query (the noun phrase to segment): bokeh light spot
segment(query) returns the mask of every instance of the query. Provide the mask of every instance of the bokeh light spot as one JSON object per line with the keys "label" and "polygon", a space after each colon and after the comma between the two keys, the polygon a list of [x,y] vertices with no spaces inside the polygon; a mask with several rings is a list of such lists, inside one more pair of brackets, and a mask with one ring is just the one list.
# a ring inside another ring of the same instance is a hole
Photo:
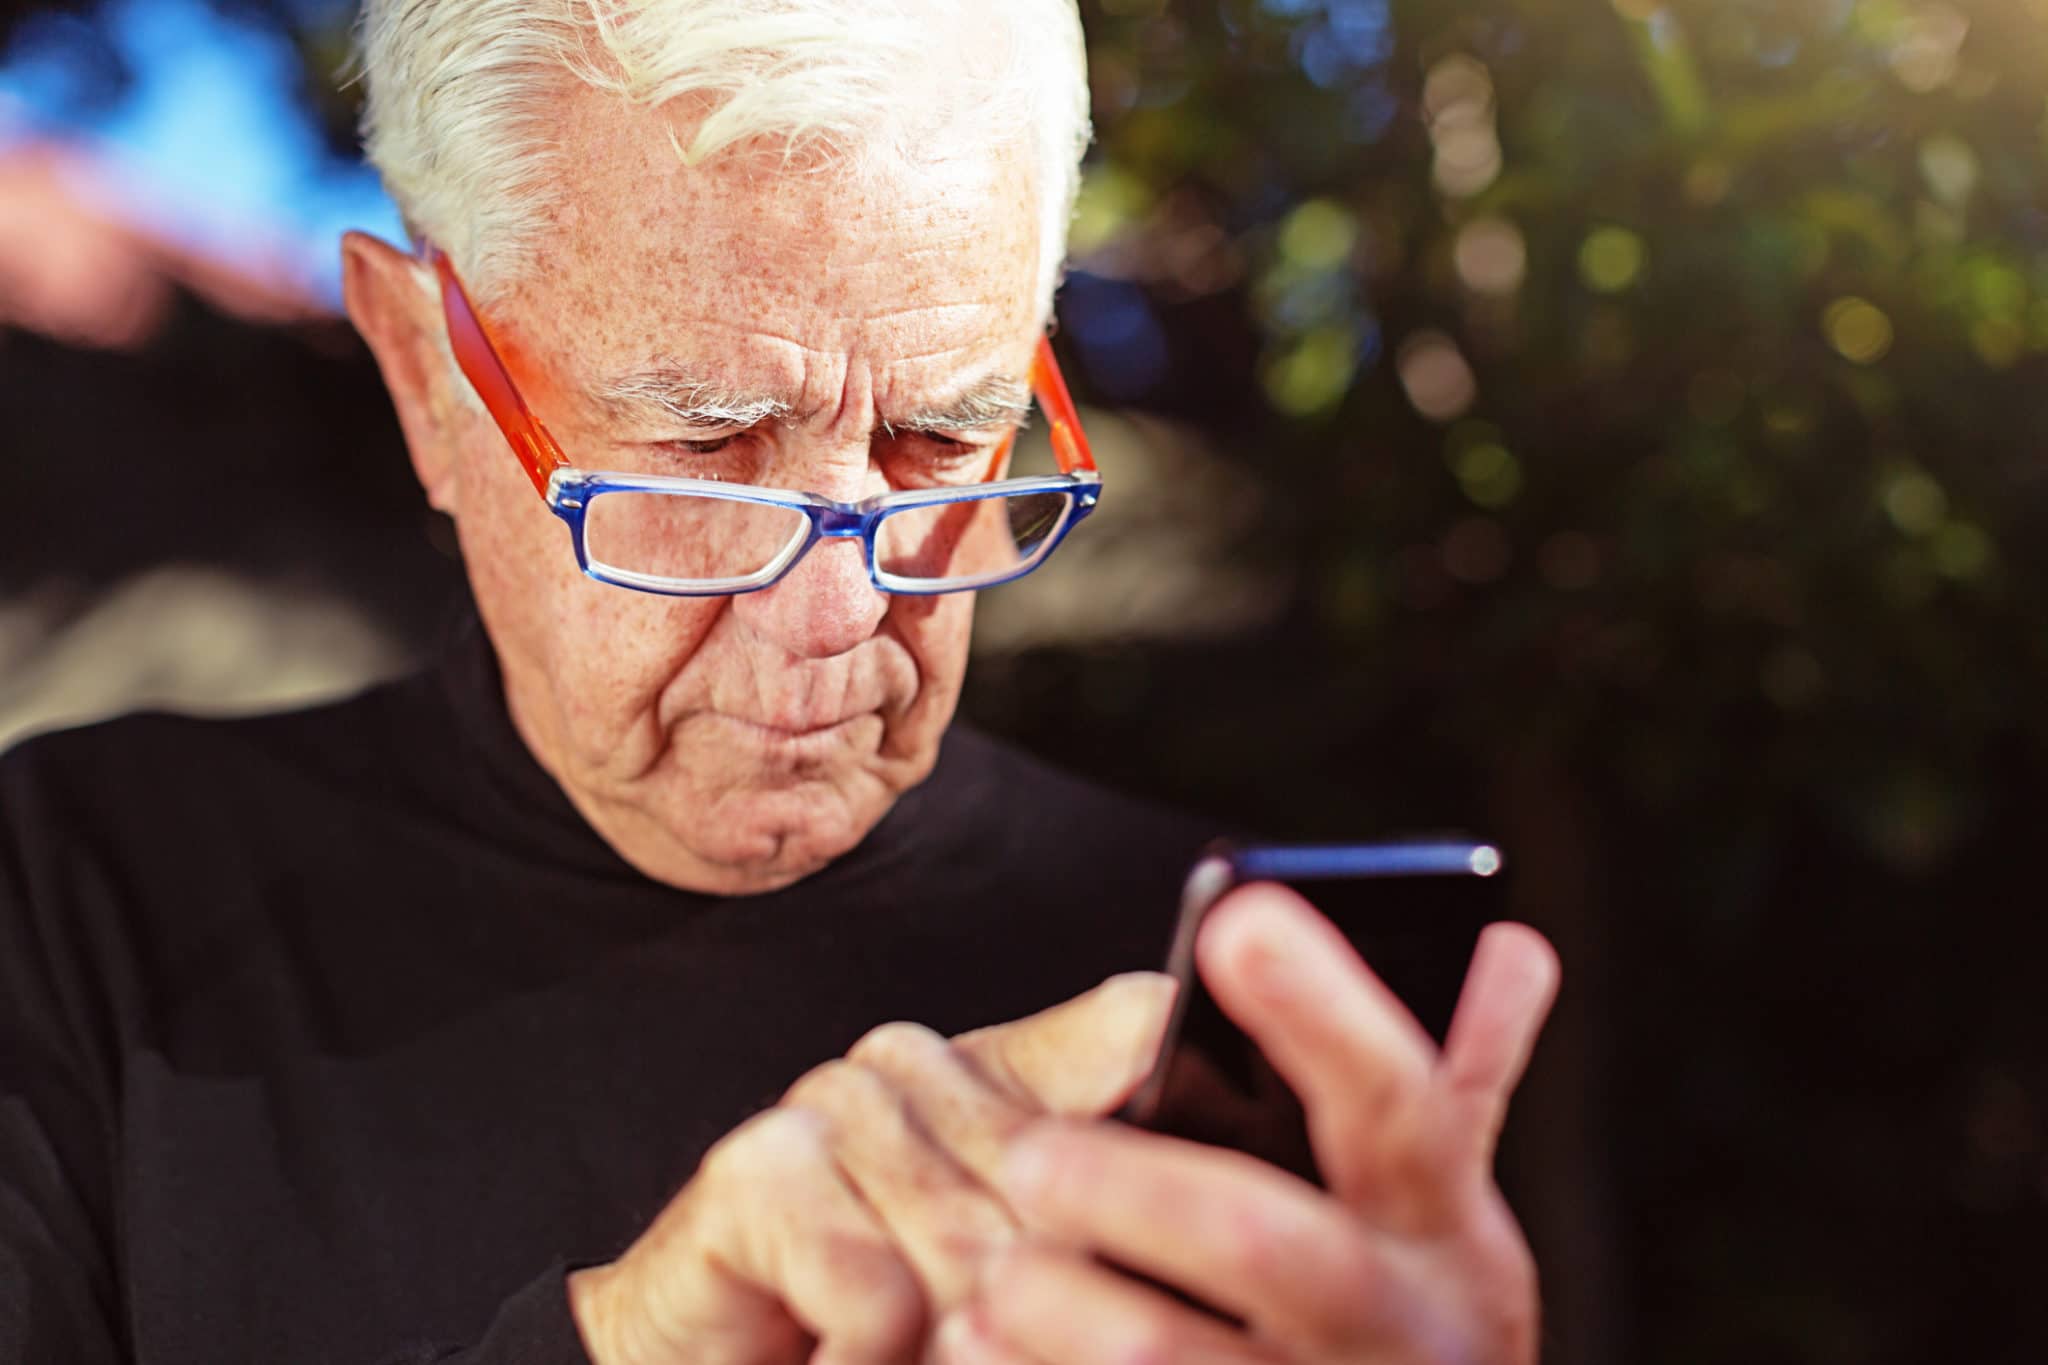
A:
{"label": "bokeh light spot", "polygon": [[1981,577],[1989,567],[1994,556],[1994,545],[1989,535],[1981,528],[1968,522],[1954,521],[1942,527],[1936,534],[1930,547],[1936,570],[1945,577],[1955,580],[1969,580]]}
{"label": "bokeh light spot", "polygon": [[2025,278],[2017,271],[1997,261],[1987,260],[1976,264],[1969,272],[1970,295],[1973,305],[1982,316],[2016,321],[2026,310],[2030,292]]}
{"label": "bokeh light spot", "polygon": [[1491,126],[1448,129],[1437,137],[1433,177],[1440,191],[1453,198],[1468,198],[1483,191],[1497,179],[1503,167],[1503,156],[1496,132]]}
{"label": "bokeh light spot", "polygon": [[1492,126],[1494,90],[1491,73],[1484,64],[1472,56],[1460,53],[1447,56],[1432,67],[1424,81],[1423,108],[1433,133],[1453,127]]}
{"label": "bokeh light spot", "polygon": [[1328,199],[1314,199],[1301,204],[1288,215],[1280,228],[1278,246],[1281,255],[1290,263],[1308,270],[1329,271],[1341,266],[1354,250],[1358,237],[1358,220],[1348,209]]}
{"label": "bokeh light spot", "polygon": [[1125,400],[1144,394],[1163,379],[1170,364],[1166,337],[1143,290],[1134,284],[1075,270],[1068,277],[1062,293],[1061,315],[1077,342],[1095,380],[1109,398]]}
{"label": "bokeh light spot", "polygon": [[1527,270],[1527,254],[1525,240],[1519,228],[1511,221],[1496,217],[1481,217],[1465,225],[1458,234],[1454,248],[1454,262],[1460,278],[1468,289],[1480,295],[1505,296],[1514,294],[1523,283]]}
{"label": "bokeh light spot", "polygon": [[1518,496],[1523,486],[1523,476],[1520,463],[1505,447],[1496,443],[1487,442],[1473,445],[1455,454],[1452,460],[1452,470],[1467,498],[1480,507],[1493,510],[1507,506]]}
{"label": "bokeh light spot", "polygon": [[1359,365],[1356,333],[1346,325],[1330,324],[1311,329],[1284,351],[1266,369],[1262,382],[1275,409],[1294,417],[1307,417],[1322,414],[1335,407],[1347,391]]}
{"label": "bokeh light spot", "polygon": [[1762,412],[1764,427],[1767,433],[1785,443],[1796,444],[1813,433],[1818,423],[1818,414],[1814,405],[1808,398],[1794,394],[1777,397]]}
{"label": "bokeh light spot", "polygon": [[1829,342],[1840,355],[1854,363],[1868,365],[1881,360],[1891,349],[1894,338],[1893,326],[1886,314],[1869,301],[1852,296],[1838,299],[1829,305],[1823,316],[1823,329]]}
{"label": "bokeh light spot", "polygon": [[1627,289],[1638,280],[1646,264],[1647,250],[1642,238],[1628,229],[1616,226],[1598,228],[1588,235],[1582,244],[1579,256],[1580,276],[1589,288],[1602,293],[1617,293]]}
{"label": "bokeh light spot", "polygon": [[1468,411],[1477,397],[1477,379],[1454,341],[1442,332],[1427,329],[1411,336],[1401,347],[1397,356],[1397,372],[1413,406],[1425,417],[1438,422],[1450,422]]}
{"label": "bokeh light spot", "polygon": [[1948,511],[1948,498],[1942,486],[1928,474],[1918,469],[1895,470],[1882,485],[1881,500],[1887,516],[1901,532],[1914,536],[1930,536],[1944,524]]}
{"label": "bokeh light spot", "polygon": [[2003,318],[1988,318],[1977,321],[1971,328],[1972,345],[1984,362],[1993,369],[2007,370],[2018,363],[2026,348],[2026,331],[2018,322]]}
{"label": "bokeh light spot", "polygon": [[1125,232],[1148,208],[1151,196],[1144,184],[1126,170],[1106,161],[1089,168],[1080,187],[1069,237],[1069,250],[1076,255],[1088,253],[1110,244]]}
{"label": "bokeh light spot", "polygon": [[1961,49],[1970,27],[1969,17],[1953,7],[1937,1],[1916,6],[1905,18],[1889,56],[1895,76],[1909,89],[1918,93],[1930,93],[1948,84],[1957,75]]}
{"label": "bokeh light spot", "polygon": [[1944,134],[1927,138],[1920,146],[1918,159],[1922,174],[1932,192],[1947,205],[1958,205],[1968,199],[1976,187],[1980,176],[1980,164],[1976,153],[1969,143],[1959,137]]}

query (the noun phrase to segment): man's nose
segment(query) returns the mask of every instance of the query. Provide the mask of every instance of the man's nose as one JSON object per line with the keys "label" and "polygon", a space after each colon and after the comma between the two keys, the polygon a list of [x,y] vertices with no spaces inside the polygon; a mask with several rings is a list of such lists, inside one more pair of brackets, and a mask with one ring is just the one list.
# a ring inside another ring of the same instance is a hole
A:
{"label": "man's nose", "polygon": [[889,603],[870,581],[862,545],[855,539],[825,539],[818,542],[795,568],[772,587],[736,597],[734,611],[750,628],[803,658],[827,658],[849,651],[875,634]]}
{"label": "man's nose", "polygon": [[[864,546],[857,537],[822,537],[784,578],[772,587],[735,598],[735,612],[750,628],[782,645],[800,658],[826,658],[847,652],[874,634],[887,610],[888,598],[874,587],[869,574]],[[808,482],[810,490],[839,501],[854,501],[887,485],[878,475],[859,467],[820,473]]]}

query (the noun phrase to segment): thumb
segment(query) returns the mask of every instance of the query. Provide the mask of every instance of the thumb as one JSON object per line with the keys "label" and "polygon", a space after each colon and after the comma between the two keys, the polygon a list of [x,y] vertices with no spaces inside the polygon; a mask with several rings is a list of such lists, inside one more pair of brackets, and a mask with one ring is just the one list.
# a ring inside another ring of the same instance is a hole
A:
{"label": "thumb", "polygon": [[991,1077],[1048,1114],[1071,1118],[1098,1117],[1113,1111],[1137,1088],[1155,1060],[1177,988],[1174,978],[1153,971],[1117,975],[1075,998],[1022,1019],[969,1032],[953,1040]]}

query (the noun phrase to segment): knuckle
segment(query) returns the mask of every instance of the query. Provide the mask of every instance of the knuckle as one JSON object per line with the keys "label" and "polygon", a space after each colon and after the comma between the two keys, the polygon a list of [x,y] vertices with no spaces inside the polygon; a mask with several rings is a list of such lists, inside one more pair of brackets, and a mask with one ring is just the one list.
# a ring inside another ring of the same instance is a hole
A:
{"label": "knuckle", "polygon": [[1270,1283],[1300,1268],[1300,1238],[1268,1209],[1257,1203],[1242,1200],[1230,1207],[1226,1219],[1227,1258],[1233,1275],[1250,1283]]}
{"label": "knuckle", "polygon": [[966,1186],[964,1175],[944,1157],[926,1151],[908,1150],[899,1147],[892,1152],[894,1169],[887,1174],[888,1182],[910,1200],[916,1212],[904,1215],[925,1222],[952,1222],[973,1217],[972,1209],[980,1198]]}
{"label": "knuckle", "polygon": [[749,1181],[772,1177],[798,1166],[826,1158],[822,1124],[818,1116],[803,1108],[777,1107],[753,1116],[712,1146],[700,1166],[701,1174],[713,1180]]}
{"label": "knuckle", "polygon": [[937,1235],[934,1241],[935,1250],[946,1264],[978,1269],[992,1262],[993,1257],[1016,1240],[1014,1230],[1007,1224],[974,1228],[962,1224],[951,1227]]}
{"label": "knuckle", "polygon": [[[1265,1203],[1249,1201],[1233,1209],[1226,1225],[1224,1263],[1228,1275],[1252,1290],[1302,1305],[1308,1316],[1299,1327],[1319,1342],[1338,1344],[1356,1341],[1363,1326],[1371,1321],[1382,1285],[1372,1239],[1362,1226],[1347,1226],[1337,1232]],[[1307,1284],[1322,1289],[1305,1300],[1301,1290]]]}
{"label": "knuckle", "polygon": [[1359,1116],[1359,1125],[1364,1131],[1377,1132],[1399,1131],[1416,1126],[1412,1111],[1417,1099],[1416,1088],[1405,1077],[1390,1075],[1377,1078],[1361,1088],[1355,1103]]}
{"label": "knuckle", "polygon": [[1318,1334],[1329,1343],[1350,1343],[1362,1339],[1381,1317],[1385,1308],[1386,1281],[1379,1264],[1363,1234],[1340,1239],[1324,1251],[1326,1280],[1339,1290],[1326,1299],[1326,1315]]}
{"label": "knuckle", "polygon": [[970,1300],[980,1284],[985,1268],[996,1254],[993,1242],[959,1234],[941,1234],[935,1238],[918,1268],[928,1300],[935,1311],[950,1309]]}
{"label": "knuckle", "polygon": [[783,1107],[811,1111],[831,1123],[871,1104],[876,1096],[877,1078],[863,1068],[844,1060],[834,1060],[813,1068],[792,1085],[783,1098]]}
{"label": "knuckle", "polygon": [[805,1072],[785,1090],[781,1102],[802,1104],[804,1095],[815,1091],[821,1083],[821,1077],[827,1076],[833,1068],[843,1065],[840,1060],[834,1059],[814,1066]]}
{"label": "knuckle", "polygon": [[872,1028],[849,1050],[848,1057],[855,1062],[886,1069],[918,1061],[947,1046],[945,1040],[929,1028],[909,1021],[892,1021]]}
{"label": "knuckle", "polygon": [[[1085,1207],[1094,1197],[1101,1179],[1098,1160],[1085,1144],[1061,1140],[1065,1134],[1038,1128],[1019,1139],[1032,1151],[1033,1176],[1027,1191],[1032,1203],[1056,1214]],[[1154,1181],[1139,1180],[1132,1183],[1123,1195],[1149,1227],[1171,1225],[1160,1221],[1175,1212]]]}

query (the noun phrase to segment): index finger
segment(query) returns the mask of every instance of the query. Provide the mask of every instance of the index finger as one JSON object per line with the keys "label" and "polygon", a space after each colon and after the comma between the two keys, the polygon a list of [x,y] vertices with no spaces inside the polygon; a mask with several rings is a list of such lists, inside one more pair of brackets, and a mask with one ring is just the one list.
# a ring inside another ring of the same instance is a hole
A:
{"label": "index finger", "polygon": [[1302,1103],[1318,1165],[1331,1190],[1353,1202],[1368,1194],[1388,1157],[1416,1141],[1437,1052],[1431,1039],[1398,998],[1370,969],[1339,930],[1297,894],[1277,884],[1255,884],[1232,893],[1211,915],[1197,943],[1197,961],[1220,1007],[1249,1034]]}

